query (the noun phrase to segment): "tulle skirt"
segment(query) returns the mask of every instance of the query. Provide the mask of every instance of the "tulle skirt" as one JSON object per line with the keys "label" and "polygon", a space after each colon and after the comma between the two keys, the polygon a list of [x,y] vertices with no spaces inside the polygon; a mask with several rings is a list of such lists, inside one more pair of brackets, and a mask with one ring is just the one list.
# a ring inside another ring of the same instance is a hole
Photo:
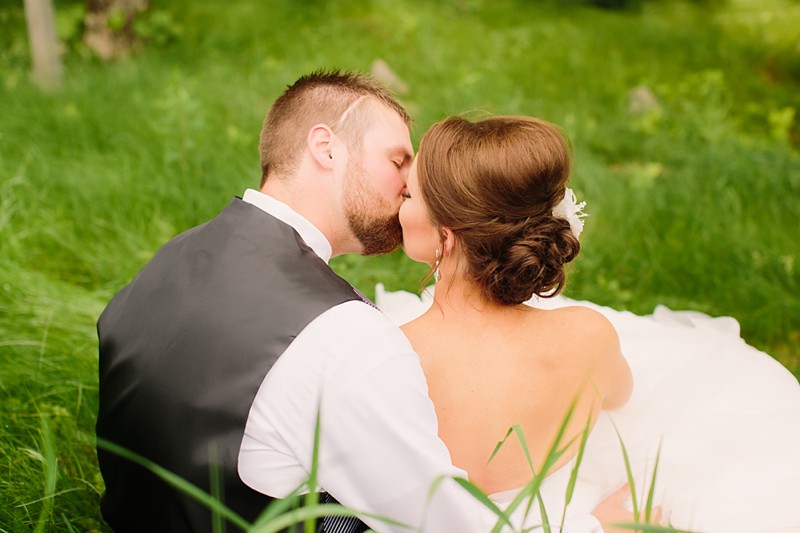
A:
{"label": "tulle skirt", "polygon": [[[662,507],[662,522],[684,530],[712,533],[800,532],[800,385],[794,376],[770,356],[746,344],[741,338],[738,323],[731,317],[714,318],[696,311],[672,311],[659,305],[652,315],[642,316],[560,296],[552,299],[532,300],[527,304],[542,308],[576,305],[591,307],[609,318],[619,334],[622,350],[634,376],[634,390],[628,403],[621,409],[602,413],[588,440],[573,497],[569,505],[570,513],[589,513],[602,498],[627,481],[621,440],[627,452],[640,508],[646,499],[651,482],[655,478],[654,502]],[[387,292],[378,284],[375,303],[399,325],[423,313],[432,303],[429,294],[421,298],[406,292]],[[551,520],[561,516],[568,479],[573,462],[549,475],[541,491]],[[493,496],[500,505],[513,499],[514,491]]]}

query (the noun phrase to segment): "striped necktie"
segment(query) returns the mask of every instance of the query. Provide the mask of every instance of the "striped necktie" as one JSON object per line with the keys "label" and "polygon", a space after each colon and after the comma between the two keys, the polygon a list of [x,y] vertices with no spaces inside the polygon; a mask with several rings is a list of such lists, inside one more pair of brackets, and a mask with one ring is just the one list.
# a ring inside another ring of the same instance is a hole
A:
{"label": "striped necktie", "polygon": [[[370,528],[356,517],[334,516],[324,516],[322,522],[322,533],[361,533],[366,531]],[[339,504],[329,493],[324,493],[323,501],[327,504]]]}

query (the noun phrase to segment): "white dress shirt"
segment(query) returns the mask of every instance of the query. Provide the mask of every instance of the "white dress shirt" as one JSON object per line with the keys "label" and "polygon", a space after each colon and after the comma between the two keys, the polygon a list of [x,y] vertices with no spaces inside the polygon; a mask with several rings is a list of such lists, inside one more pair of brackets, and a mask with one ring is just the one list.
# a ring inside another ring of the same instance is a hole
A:
{"label": "white dress shirt", "polygon": [[[437,420],[417,354],[400,330],[380,311],[357,300],[334,306],[312,321],[287,348],[266,376],[251,407],[239,456],[239,474],[245,483],[259,492],[279,498],[289,495],[307,480],[311,468],[316,418],[320,413],[319,486],[349,508],[395,519],[426,532],[489,532],[497,521],[496,516],[449,478],[429,497],[431,486],[439,476],[467,478],[466,472],[453,466],[448,450],[438,436]],[[331,245],[317,228],[285,204],[250,188],[242,198],[293,227],[308,245],[326,262],[331,258]],[[570,532],[581,533],[602,531],[595,518],[583,516],[571,521]],[[377,531],[391,533],[409,530],[366,517],[364,521]]]}

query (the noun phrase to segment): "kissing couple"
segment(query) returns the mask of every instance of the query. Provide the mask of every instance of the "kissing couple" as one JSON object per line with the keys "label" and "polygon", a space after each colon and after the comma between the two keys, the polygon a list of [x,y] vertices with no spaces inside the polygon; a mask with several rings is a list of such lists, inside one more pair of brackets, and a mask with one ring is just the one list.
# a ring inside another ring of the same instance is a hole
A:
{"label": "kissing couple", "polygon": [[[501,508],[512,502],[537,472],[544,476],[537,504],[519,506],[505,527],[518,530],[542,525],[545,508],[553,529],[571,533],[612,532],[613,524],[637,519],[627,503],[652,486],[655,507],[648,519],[698,531],[776,531],[800,525],[794,494],[800,483],[800,387],[792,374],[709,317],[667,311],[644,318],[558,297],[566,281],[565,266],[580,253],[581,207],[570,188],[570,143],[558,127],[532,117],[448,118],[427,130],[414,157],[407,112],[385,88],[371,78],[351,72],[321,71],[302,77],[286,89],[268,111],[260,137],[262,177],[259,190],[249,189],[211,220],[172,238],[109,304],[98,321],[99,351],[98,461],[107,488],[100,504],[104,519],[116,531],[202,532],[220,529],[210,509],[140,464],[110,450],[103,442],[120,446],[214,495],[245,521],[253,523],[273,499],[291,496],[313,475],[325,498],[357,511],[360,519],[327,517],[318,524],[322,532],[364,531],[489,532],[499,516],[462,486],[467,478]],[[437,285],[429,302],[379,292],[383,312],[328,267],[330,258],[351,253],[370,255],[390,252],[401,244],[410,258],[429,264]],[[400,328],[390,316],[411,307],[417,317]],[[548,453],[557,438],[558,454]]]}

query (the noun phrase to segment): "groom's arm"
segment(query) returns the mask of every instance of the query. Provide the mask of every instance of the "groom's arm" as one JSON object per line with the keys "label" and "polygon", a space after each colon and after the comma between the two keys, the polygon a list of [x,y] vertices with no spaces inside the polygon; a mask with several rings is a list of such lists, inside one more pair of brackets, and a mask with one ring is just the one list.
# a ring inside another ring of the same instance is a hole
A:
{"label": "groom's arm", "polygon": [[[305,479],[311,464],[315,421],[318,407],[322,410],[318,483],[342,504],[356,510],[391,518],[428,531],[490,532],[498,517],[448,477],[466,477],[465,472],[453,466],[447,449],[438,436],[437,418],[427,393],[427,386],[418,358],[401,332],[378,312],[359,302],[348,302],[328,311],[305,328],[269,373],[252,408],[239,462],[242,479],[252,488],[280,498]],[[597,520],[585,515],[586,524],[576,524],[570,533],[601,532]],[[408,531],[371,519],[364,519],[371,527],[382,532]],[[431,496],[431,487],[441,476],[445,479]]]}

